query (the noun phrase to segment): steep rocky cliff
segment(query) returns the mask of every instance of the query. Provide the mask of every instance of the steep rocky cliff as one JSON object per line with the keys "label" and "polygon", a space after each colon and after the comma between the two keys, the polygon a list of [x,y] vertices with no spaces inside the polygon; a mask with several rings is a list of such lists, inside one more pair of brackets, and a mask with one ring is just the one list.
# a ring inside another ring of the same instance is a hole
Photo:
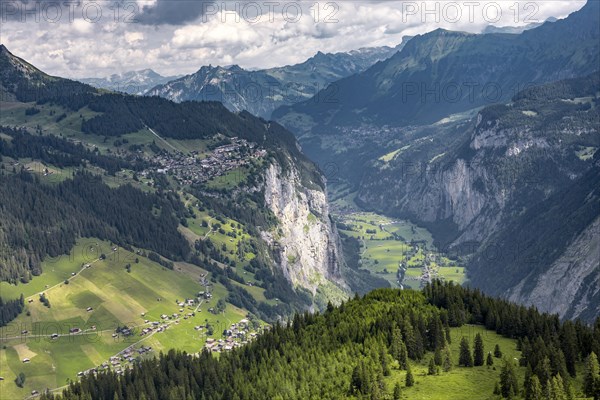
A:
{"label": "steep rocky cliff", "polygon": [[600,314],[600,218],[598,218],[573,241],[562,255],[544,272],[538,276],[533,287],[527,290],[525,286],[525,279],[507,293],[510,300],[520,303],[536,305],[542,312],[556,313],[567,318],[576,318],[591,319]]}
{"label": "steep rocky cliff", "polygon": [[[358,198],[364,204],[391,214],[413,219],[429,227],[443,249],[461,249],[461,253],[471,254],[469,276],[471,283],[495,294],[509,297],[567,317],[592,317],[600,304],[598,285],[598,253],[596,224],[600,209],[598,190],[600,135],[598,97],[599,77],[597,73],[588,76],[533,88],[518,94],[510,104],[493,106],[482,109],[471,122],[437,127],[437,135],[419,136],[405,143],[391,158],[379,159],[364,176]],[[553,302],[546,300],[556,292]]]}
{"label": "steep rocky cliff", "polygon": [[272,163],[266,170],[264,177],[264,186],[265,202],[279,222],[275,230],[263,232],[263,238],[272,246],[276,263],[293,286],[307,289],[315,296],[319,289],[327,291],[326,297],[334,300],[343,297],[344,285],[341,273],[343,258],[340,251],[338,234],[329,216],[329,208],[325,192],[319,187],[304,187],[299,172],[295,167],[284,169],[277,163]]}

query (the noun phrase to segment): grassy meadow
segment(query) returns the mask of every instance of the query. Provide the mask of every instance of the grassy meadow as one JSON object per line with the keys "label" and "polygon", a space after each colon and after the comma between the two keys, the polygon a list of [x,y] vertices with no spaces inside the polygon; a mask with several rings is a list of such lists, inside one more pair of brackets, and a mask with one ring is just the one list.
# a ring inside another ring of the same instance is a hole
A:
{"label": "grassy meadow", "polygon": [[[175,348],[193,353],[201,351],[206,338],[205,330],[195,330],[194,326],[209,324],[214,326],[213,338],[220,338],[224,329],[245,317],[246,312],[229,304],[222,314],[216,315],[207,311],[220,299],[227,297],[227,290],[217,282],[210,288],[213,298],[192,307],[183,307],[183,313],[176,301],[197,297],[197,292],[206,290],[197,278],[206,272],[196,266],[176,264],[175,270],[170,270],[140,255],[118,248],[115,252],[109,243],[94,239],[81,239],[69,255],[45,262],[43,275],[24,285],[13,286],[2,283],[2,296],[8,298],[25,294],[26,311],[0,331],[0,377],[0,399],[23,398],[32,391],[63,386],[70,379],[76,379],[77,373],[97,366],[131,345],[152,347],[155,352]],[[181,314],[181,318],[169,320],[166,331],[140,337],[139,331],[150,325],[144,321],[161,321],[161,314]],[[136,333],[130,337],[114,336],[116,327],[124,326],[137,327]],[[14,382],[15,376],[21,372],[26,376],[25,388],[18,388]],[[43,290],[50,303],[49,309],[39,301],[39,294]],[[68,334],[70,328],[79,328],[84,332],[74,335]],[[195,311],[195,316],[184,319],[183,315]],[[49,337],[55,333],[62,335],[55,339]],[[127,272],[125,264],[131,264],[131,271]],[[105,260],[99,260],[100,254],[105,254]],[[29,358],[30,362],[24,363],[23,358]],[[29,333],[21,334],[25,329]]]}

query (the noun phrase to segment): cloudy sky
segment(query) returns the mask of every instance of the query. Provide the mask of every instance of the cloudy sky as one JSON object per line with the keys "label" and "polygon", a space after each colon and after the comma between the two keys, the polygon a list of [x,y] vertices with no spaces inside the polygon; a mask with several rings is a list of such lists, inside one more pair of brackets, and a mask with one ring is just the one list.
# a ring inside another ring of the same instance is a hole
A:
{"label": "cloudy sky", "polygon": [[585,5],[584,0],[519,1],[484,1],[411,1],[375,0],[301,1],[269,0],[263,1],[151,0],[71,1],[59,0],[0,0],[0,41],[12,51],[50,74],[73,78],[106,76],[115,73],[151,68],[163,75],[192,73],[204,65],[224,65],[237,64],[246,68],[262,68],[298,63],[312,56],[318,51],[335,52],[382,45],[394,46],[401,42],[403,36],[421,34],[439,28],[479,33],[487,26],[517,26],[543,21],[550,17],[563,18]]}

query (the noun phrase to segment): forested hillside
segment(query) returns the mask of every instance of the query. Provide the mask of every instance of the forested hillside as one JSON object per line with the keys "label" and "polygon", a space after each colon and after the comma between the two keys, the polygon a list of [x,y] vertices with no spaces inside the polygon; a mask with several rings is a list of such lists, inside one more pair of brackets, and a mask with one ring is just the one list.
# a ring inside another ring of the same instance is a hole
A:
{"label": "forested hillside", "polygon": [[345,53],[325,54],[320,52],[303,63],[261,70],[246,70],[237,65],[229,66],[203,66],[196,72],[154,87],[144,93],[150,96],[160,96],[176,102],[194,101],[217,101],[223,103],[230,111],[239,112],[245,110],[259,117],[270,118],[272,111],[282,105],[289,105],[308,99],[334,81],[363,71],[379,61],[387,59],[403,48],[408,38],[405,38],[402,43],[393,48],[387,46],[361,49]]}
{"label": "forested hillside", "polygon": [[190,254],[190,248],[177,228],[180,218],[185,218],[188,212],[176,196],[168,192],[146,193],[127,185],[117,188],[111,188],[102,182],[102,178],[81,172],[56,186],[41,185],[39,179],[24,171],[10,176],[0,175],[0,208],[2,215],[0,238],[3,248],[1,261],[0,280],[25,283],[41,273],[41,261],[46,257],[55,257],[69,252],[78,237],[99,237],[125,246],[132,245],[155,251],[173,260],[183,260]]}
{"label": "forested hillside", "polygon": [[[155,360],[144,361],[122,376],[102,372],[82,378],[81,382],[71,384],[60,396],[46,395],[41,398],[82,399],[264,399],[365,399],[412,398],[415,383],[426,378],[413,372],[423,360],[429,360],[430,392],[437,382],[455,371],[477,371],[495,376],[496,387],[478,387],[480,398],[565,399],[584,393],[588,396],[598,395],[600,380],[595,366],[582,371],[582,361],[589,358],[591,365],[600,347],[600,319],[593,328],[577,322],[561,324],[556,317],[485,296],[479,292],[435,281],[421,292],[381,289],[349,301],[336,308],[330,305],[323,314],[298,314],[286,325],[276,324],[253,344],[216,358],[206,351],[197,356],[172,351]],[[475,334],[473,354],[465,337],[460,342],[458,357],[450,352],[452,330],[465,324],[479,324],[506,337],[516,339],[520,358],[499,360],[503,351],[512,355],[513,349],[496,347],[483,350],[483,335]],[[461,398],[461,390],[468,394],[473,383],[465,381],[464,386],[446,390],[446,398]],[[578,369],[585,379],[575,379]]]}

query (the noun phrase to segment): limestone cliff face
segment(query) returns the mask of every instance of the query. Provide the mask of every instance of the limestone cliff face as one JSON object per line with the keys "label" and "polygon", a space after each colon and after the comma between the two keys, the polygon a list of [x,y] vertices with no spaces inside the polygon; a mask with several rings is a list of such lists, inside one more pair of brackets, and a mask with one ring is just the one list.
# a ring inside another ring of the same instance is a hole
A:
{"label": "limestone cliff face", "polygon": [[[488,170],[475,162],[459,159],[442,169],[436,170],[437,166],[428,166],[425,174],[431,178],[420,182],[421,186],[417,192],[410,189],[414,187],[414,182],[406,182],[408,195],[405,199],[404,209],[411,215],[417,216],[420,221],[431,222],[442,220],[448,220],[452,221],[460,233],[460,237],[455,240],[455,244],[465,241],[481,240],[493,229],[501,213],[505,200],[502,196],[490,196],[478,186],[482,182],[488,182],[488,185],[496,186],[495,182],[490,179]],[[491,209],[495,209],[493,213],[486,212]]]}
{"label": "limestone cliff face", "polygon": [[563,317],[574,319],[582,317],[585,319],[600,315],[600,268],[600,217],[577,237],[562,255],[543,273],[536,277],[534,289],[524,290],[524,280],[518,285],[508,292],[508,298],[513,301],[524,304],[537,306],[542,312],[556,313]]}
{"label": "limestone cliff face", "polygon": [[[420,223],[435,224],[446,220],[445,230],[451,225],[455,232],[447,237],[443,244],[450,247],[469,242],[483,242],[526,208],[543,200],[581,175],[590,165],[575,156],[576,148],[562,145],[559,134],[526,127],[503,127],[498,120],[482,121],[481,113],[472,128],[466,127],[460,145],[431,160],[423,159],[428,152],[431,158],[431,150],[415,144],[394,161],[381,167],[375,176],[371,175],[362,183],[358,198],[366,205],[373,204],[394,214],[409,217]],[[560,135],[572,137],[581,134],[574,128],[570,133]],[[547,136],[554,136],[554,141],[550,142]]]}
{"label": "limestone cliff face", "polygon": [[334,282],[339,289],[343,287],[341,272],[343,258],[340,252],[339,238],[335,226],[330,219],[328,202],[324,190],[310,189],[302,186],[299,173],[294,167],[283,170],[279,164],[273,163],[267,168],[264,178],[264,188],[265,202],[280,222],[274,232],[263,232],[263,237],[272,247],[278,265],[294,287],[303,287],[315,294],[319,287]]}
{"label": "limestone cliff face", "polygon": [[600,164],[598,110],[590,105],[578,106],[571,99],[589,99],[597,96],[592,87],[599,78],[589,77],[589,91],[584,80],[567,81],[519,94],[511,104],[492,106],[480,110],[474,120],[433,126],[426,129],[405,132],[406,138],[390,156],[377,159],[362,180],[358,200],[370,207],[392,214],[409,218],[430,228],[444,251],[458,249],[468,256],[469,283],[493,295],[507,297],[520,303],[531,304],[565,318],[580,318],[590,321],[598,315],[600,304],[599,237],[598,216],[600,193]]}
{"label": "limestone cliff face", "polygon": [[374,204],[381,205],[393,214],[409,217],[420,223],[433,224],[444,221],[456,231],[443,244],[447,246],[453,246],[468,242],[482,242],[500,228],[500,223],[511,215],[524,193],[532,196],[531,201],[540,201],[557,187],[557,179],[568,180],[571,175],[576,173],[567,166],[557,175],[545,176],[536,163],[548,158],[553,152],[560,153],[560,148],[549,149],[545,139],[537,137],[540,133],[527,130],[509,129],[498,127],[496,122],[482,124],[481,115],[473,128],[464,127],[462,147],[441,154],[432,161],[415,157],[424,157],[422,147],[414,150],[414,157],[407,151],[399,158],[362,183],[359,198],[366,205]]}

